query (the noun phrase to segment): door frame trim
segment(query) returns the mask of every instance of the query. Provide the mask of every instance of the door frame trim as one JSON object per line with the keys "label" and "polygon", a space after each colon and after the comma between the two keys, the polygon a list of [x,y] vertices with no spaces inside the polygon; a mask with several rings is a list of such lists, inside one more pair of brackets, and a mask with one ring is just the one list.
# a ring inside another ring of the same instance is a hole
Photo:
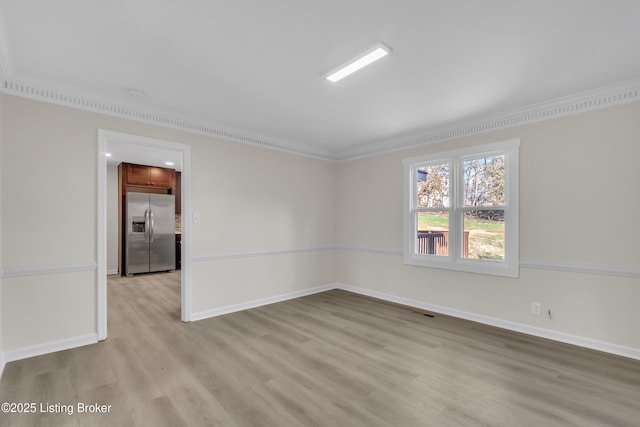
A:
{"label": "door frame trim", "polygon": [[99,341],[105,340],[107,336],[107,155],[109,142],[121,142],[139,145],[143,147],[159,148],[178,152],[182,154],[181,196],[182,202],[181,217],[188,219],[182,222],[181,285],[181,320],[185,322],[191,322],[191,258],[190,235],[191,201],[191,149],[190,145],[129,134],[102,129],[98,129],[98,146],[97,213],[97,336]]}

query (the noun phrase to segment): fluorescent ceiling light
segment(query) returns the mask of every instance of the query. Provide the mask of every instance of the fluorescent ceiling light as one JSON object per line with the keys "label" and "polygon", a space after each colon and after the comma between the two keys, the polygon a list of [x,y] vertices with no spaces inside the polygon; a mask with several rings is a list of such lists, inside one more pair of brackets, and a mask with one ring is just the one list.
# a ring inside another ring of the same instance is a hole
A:
{"label": "fluorescent ceiling light", "polygon": [[172,162],[167,161],[166,160],[165,165],[172,166],[175,164]]}
{"label": "fluorescent ceiling light", "polygon": [[145,97],[145,93],[137,89],[132,88],[128,88],[127,91],[128,95],[132,97]]}
{"label": "fluorescent ceiling light", "polygon": [[381,43],[379,43],[372,48],[354,58],[344,65],[327,75],[326,79],[332,82],[336,82],[362,68],[389,54],[391,50],[389,47]]}

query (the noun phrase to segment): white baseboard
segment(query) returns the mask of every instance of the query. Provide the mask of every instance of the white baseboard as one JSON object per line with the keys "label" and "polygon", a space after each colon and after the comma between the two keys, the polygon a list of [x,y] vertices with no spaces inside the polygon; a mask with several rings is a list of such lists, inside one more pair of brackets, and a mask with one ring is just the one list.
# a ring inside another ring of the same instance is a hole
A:
{"label": "white baseboard", "polygon": [[575,335],[532,326],[491,317],[428,303],[416,300],[344,284],[338,283],[336,288],[408,306],[463,319],[522,333],[591,349],[635,359],[640,360],[640,349],[620,345]]}
{"label": "white baseboard", "polygon": [[[193,321],[219,316],[288,300],[327,291],[334,289],[339,289],[387,301],[476,322],[539,337],[635,359],[640,361],[640,349],[629,347],[565,333],[504,320],[433,304],[363,288],[340,283],[335,283],[317,287],[301,290],[214,309],[193,313],[191,317]],[[6,363],[27,358],[97,343],[97,334],[93,333],[82,336],[49,342],[7,351],[0,353],[0,378]]]}
{"label": "white baseboard", "polygon": [[306,289],[278,295],[237,304],[194,313],[191,316],[191,320],[195,321],[218,316],[249,309],[284,301],[330,290],[337,288],[335,284],[330,284],[312,288]]}
{"label": "white baseboard", "polygon": [[38,344],[26,347],[5,351],[0,357],[4,363],[28,358],[55,352],[74,348],[96,343],[98,342],[96,333],[86,335]]}

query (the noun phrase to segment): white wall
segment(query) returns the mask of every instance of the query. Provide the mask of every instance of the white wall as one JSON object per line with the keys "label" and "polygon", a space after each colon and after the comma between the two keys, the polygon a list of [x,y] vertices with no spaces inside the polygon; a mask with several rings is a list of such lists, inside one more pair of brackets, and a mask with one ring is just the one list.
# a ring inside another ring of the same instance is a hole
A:
{"label": "white wall", "polygon": [[3,351],[14,353],[31,346],[61,345],[96,335],[97,138],[99,128],[191,145],[192,158],[192,211],[201,213],[202,223],[192,225],[192,310],[202,313],[232,304],[266,298],[325,285],[335,279],[333,251],[325,249],[334,243],[334,163],[160,127],[8,95],[4,95],[2,173],[6,178],[2,191],[2,241],[4,270],[2,310],[5,315]]}
{"label": "white wall", "polygon": [[[640,297],[640,228],[636,226],[640,205],[636,177],[640,155],[640,102],[467,137],[342,163],[337,168],[338,243],[343,249],[337,255],[337,278],[342,283],[438,306],[475,317],[485,317],[506,325],[510,322],[635,349],[640,353],[640,311],[636,308]],[[521,137],[520,160],[520,249],[522,266],[519,280],[408,266],[404,266],[401,253],[403,245],[403,158],[450,149],[506,140]],[[552,309],[552,319],[530,315],[530,304],[534,301],[542,303],[544,309]],[[612,274],[586,274],[576,272],[582,268],[595,272]],[[573,271],[553,271],[554,268],[563,268]]]}
{"label": "white wall", "polygon": [[[201,214],[201,223],[192,225],[193,245],[193,281],[203,285],[193,288],[193,312],[200,313],[212,308],[212,300],[219,307],[245,302],[249,300],[333,283],[335,279],[333,252],[325,249],[333,246],[335,238],[334,211],[334,194],[335,164],[271,150],[258,149],[231,141],[218,145],[210,144],[200,147],[197,153],[192,153],[192,212]],[[247,256],[290,250],[296,251],[286,254],[278,253],[259,256]]]}
{"label": "white wall", "polygon": [[[0,377],[2,374],[5,363],[3,353],[4,346],[3,343],[3,337],[4,313],[2,301],[3,288],[2,251],[2,244],[0,244]],[[3,125],[2,107],[4,98],[4,94],[0,94],[0,165],[2,165],[2,147]],[[3,242],[2,211],[2,196],[3,170],[0,170],[0,242]]]}
{"label": "white wall", "polygon": [[107,168],[107,251],[107,274],[114,274],[118,273],[118,241],[119,237],[118,230],[118,205],[119,201],[118,192],[118,169],[117,165],[109,165]]}
{"label": "white wall", "polygon": [[[192,162],[192,211],[201,213],[202,223],[192,225],[192,312],[199,317],[233,305],[306,290],[337,282],[502,322],[528,326],[638,350],[640,346],[639,321],[640,280],[637,274],[640,256],[640,228],[634,227],[640,203],[635,186],[640,146],[640,102],[482,134],[338,164],[2,94],[0,115],[1,173],[0,223],[3,278],[0,287],[2,350],[6,353],[56,343],[76,343],[96,335],[97,132],[100,128],[191,145]],[[402,265],[402,158],[436,151],[504,140],[521,137],[521,253],[523,264],[519,280]],[[530,302],[537,301],[553,311],[553,319],[529,315]],[[594,200],[611,201],[596,207]]]}

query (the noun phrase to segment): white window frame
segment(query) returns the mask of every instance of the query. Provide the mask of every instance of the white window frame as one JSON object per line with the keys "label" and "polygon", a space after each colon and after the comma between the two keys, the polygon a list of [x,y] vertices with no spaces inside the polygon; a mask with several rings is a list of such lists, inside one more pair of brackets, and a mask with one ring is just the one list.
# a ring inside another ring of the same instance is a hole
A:
{"label": "white window frame", "polygon": [[[411,265],[517,278],[519,274],[519,154],[520,138],[505,141],[404,159],[404,263]],[[477,260],[463,257],[463,212],[470,209],[464,207],[463,180],[463,162],[470,159],[493,156],[505,155],[505,205],[491,209],[504,209],[505,231],[505,251],[504,260]],[[428,209],[417,208],[417,185],[416,174],[419,167],[435,163],[449,163],[450,202],[448,207],[434,210],[449,210],[449,245],[448,256],[416,254],[417,226],[417,213]]]}

